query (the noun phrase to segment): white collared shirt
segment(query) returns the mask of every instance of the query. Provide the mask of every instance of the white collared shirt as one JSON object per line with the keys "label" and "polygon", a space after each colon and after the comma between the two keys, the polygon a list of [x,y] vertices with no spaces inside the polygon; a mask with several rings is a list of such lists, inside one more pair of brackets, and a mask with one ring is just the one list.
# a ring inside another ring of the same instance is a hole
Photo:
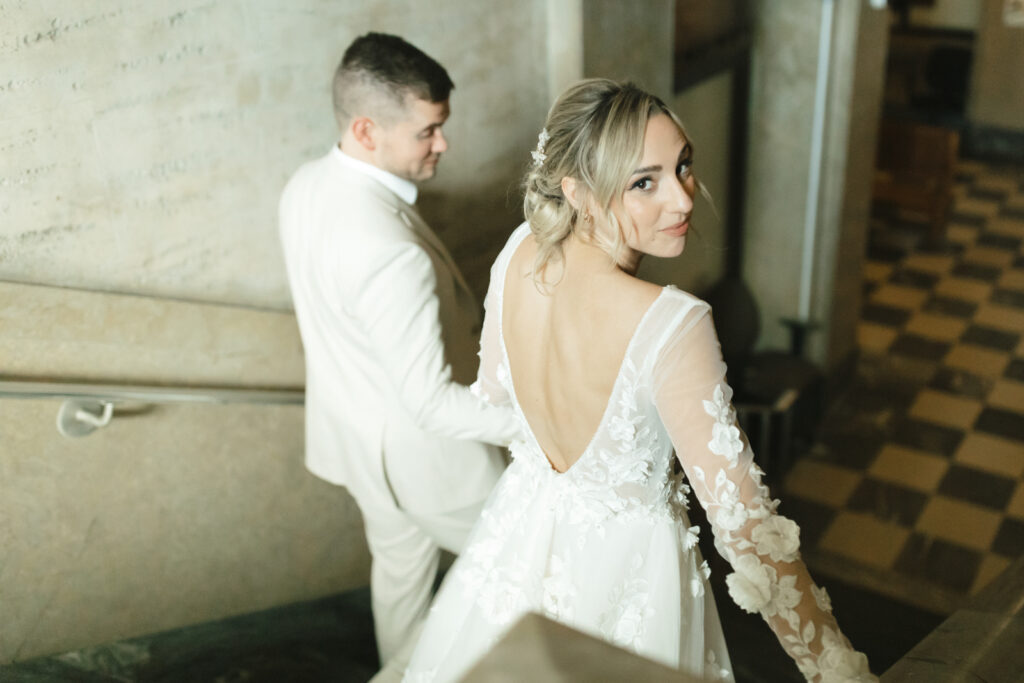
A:
{"label": "white collared shirt", "polygon": [[390,173],[370,164],[354,158],[344,153],[337,144],[333,146],[332,151],[333,156],[341,163],[349,168],[372,178],[382,184],[409,205],[414,205],[418,195],[418,189],[415,184],[410,181]]}

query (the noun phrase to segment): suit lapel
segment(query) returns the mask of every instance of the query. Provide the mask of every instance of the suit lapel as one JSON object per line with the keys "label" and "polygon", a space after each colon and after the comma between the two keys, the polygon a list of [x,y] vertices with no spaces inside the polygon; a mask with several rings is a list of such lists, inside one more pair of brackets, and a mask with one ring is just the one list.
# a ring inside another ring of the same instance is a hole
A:
{"label": "suit lapel", "polygon": [[407,225],[417,233],[441,258],[446,264],[460,286],[472,296],[472,291],[454,260],[442,242],[420,216],[414,207],[402,203],[396,209]]}
{"label": "suit lapel", "polygon": [[420,216],[413,206],[406,203],[386,187],[372,178],[358,172],[338,165],[348,178],[349,182],[358,183],[367,191],[376,196],[390,206],[400,218],[430,249],[434,251],[447,266],[457,283],[469,295],[471,300],[475,299],[472,291],[450,254],[441,241]]}

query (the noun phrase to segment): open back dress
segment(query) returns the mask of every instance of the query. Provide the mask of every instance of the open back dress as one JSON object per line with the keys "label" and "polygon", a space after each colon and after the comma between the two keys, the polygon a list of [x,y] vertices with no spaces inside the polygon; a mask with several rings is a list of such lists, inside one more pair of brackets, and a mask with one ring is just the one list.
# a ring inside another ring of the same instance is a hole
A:
{"label": "open back dress", "polygon": [[[726,578],[730,595],[744,610],[761,613],[809,681],[872,681],[865,656],[853,651],[833,620],[827,594],[813,584],[798,554],[798,526],[775,512],[778,502],[771,499],[744,435],[737,426],[708,304],[671,286],[663,289],[640,320],[629,343],[597,430],[582,455],[564,472],[556,471],[539,445],[517,400],[501,324],[504,287],[510,257],[531,231],[525,223],[515,231],[492,267],[481,346],[481,364],[474,390],[483,401],[513,406],[522,422],[522,438],[511,445],[512,462],[496,486],[464,548],[439,590],[404,680],[414,683],[457,680],[526,612],[536,612],[654,660],[709,680],[734,680],[709,581],[709,570],[697,547],[699,529],[688,522],[687,507],[691,492],[707,511],[717,549],[735,570]],[[673,468],[674,452],[683,468]]]}

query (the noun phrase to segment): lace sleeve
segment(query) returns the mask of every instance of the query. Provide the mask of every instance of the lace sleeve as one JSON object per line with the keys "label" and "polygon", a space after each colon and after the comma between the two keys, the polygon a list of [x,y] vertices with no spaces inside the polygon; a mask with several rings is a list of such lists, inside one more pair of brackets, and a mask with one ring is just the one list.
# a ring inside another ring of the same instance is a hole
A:
{"label": "lace sleeve", "polygon": [[500,335],[500,320],[501,308],[495,304],[499,293],[496,289],[501,283],[496,278],[504,276],[497,268],[492,268],[490,285],[484,301],[485,312],[478,355],[480,359],[477,378],[469,389],[479,398],[493,405],[502,405],[510,403],[510,398],[504,385],[501,373],[505,372],[505,366],[501,361],[503,356]]}
{"label": "lace sleeve", "polygon": [[837,626],[826,590],[815,585],[799,555],[799,529],[795,523],[775,512],[779,502],[771,498],[745,436],[737,425],[718,341],[708,309],[702,306],[690,311],[660,352],[654,371],[656,404],[693,491],[708,514],[718,551],[731,564],[733,572],[726,577],[728,593],[744,611],[761,614],[808,681],[833,683],[877,680],[869,671],[866,656],[854,651]]}

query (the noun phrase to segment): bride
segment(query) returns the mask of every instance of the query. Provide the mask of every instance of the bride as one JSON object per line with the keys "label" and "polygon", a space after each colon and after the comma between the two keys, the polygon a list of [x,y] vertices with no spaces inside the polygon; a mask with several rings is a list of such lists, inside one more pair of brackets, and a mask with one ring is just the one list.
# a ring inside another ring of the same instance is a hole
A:
{"label": "bride", "polygon": [[[593,78],[570,87],[552,107],[525,180],[525,223],[516,229],[491,269],[476,394],[492,404],[511,404],[522,421],[524,438],[511,446],[513,460],[494,491],[466,545],[439,592],[406,674],[406,681],[452,681],[466,672],[522,614],[532,610],[690,674],[715,680],[734,680],[708,578],[709,570],[696,548],[700,530],[686,517],[689,493],[706,508],[717,548],[734,570],[725,578],[730,595],[744,611],[761,613],[808,681],[873,681],[865,656],[852,650],[832,617],[828,594],[813,583],[798,553],[798,527],[778,514],[744,435],[738,428],[708,304],[674,287],[657,287],[634,276],[641,256],[677,257],[685,246],[697,183],[693,171],[693,148],[676,116],[658,99],[632,85]],[[674,468],[673,451],[683,469]]]}

